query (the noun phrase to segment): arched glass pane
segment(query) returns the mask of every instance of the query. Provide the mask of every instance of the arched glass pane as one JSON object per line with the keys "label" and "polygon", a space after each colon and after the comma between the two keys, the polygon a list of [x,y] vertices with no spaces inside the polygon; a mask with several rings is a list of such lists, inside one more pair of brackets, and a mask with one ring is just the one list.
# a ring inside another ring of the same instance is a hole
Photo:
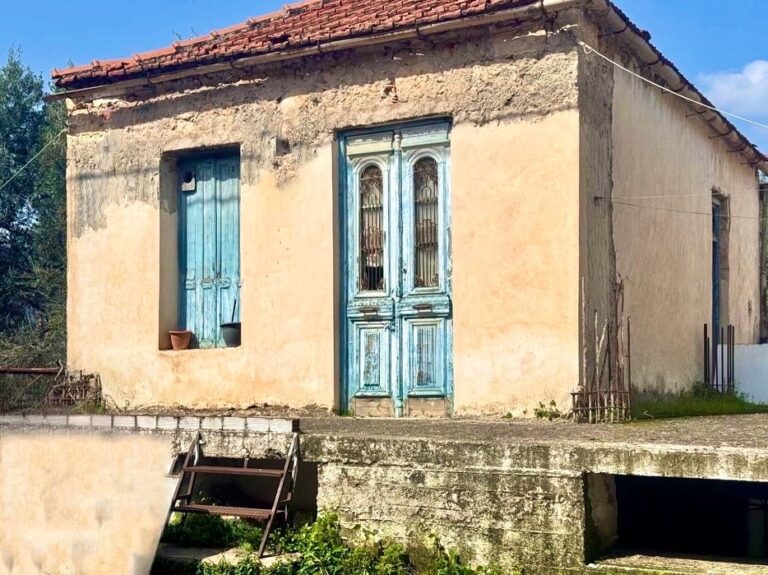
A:
{"label": "arched glass pane", "polygon": [[360,192],[360,236],[359,240],[360,252],[360,291],[383,291],[385,287],[384,264],[384,232],[383,209],[383,178],[381,170],[375,166],[369,166],[363,170],[360,176],[359,188]]}
{"label": "arched glass pane", "polygon": [[424,158],[415,163],[413,176],[414,180],[414,203],[415,227],[414,231],[415,271],[415,287],[434,287],[439,286],[440,279],[438,269],[438,215],[439,207],[437,162],[431,158]]}

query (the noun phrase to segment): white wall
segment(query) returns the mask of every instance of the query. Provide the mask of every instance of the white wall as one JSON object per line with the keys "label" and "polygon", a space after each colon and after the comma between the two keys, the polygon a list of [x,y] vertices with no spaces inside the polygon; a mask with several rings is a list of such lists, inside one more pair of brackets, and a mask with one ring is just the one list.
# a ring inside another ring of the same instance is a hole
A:
{"label": "white wall", "polygon": [[768,345],[738,345],[735,349],[735,378],[737,391],[744,394],[752,401],[760,403],[768,403]]}

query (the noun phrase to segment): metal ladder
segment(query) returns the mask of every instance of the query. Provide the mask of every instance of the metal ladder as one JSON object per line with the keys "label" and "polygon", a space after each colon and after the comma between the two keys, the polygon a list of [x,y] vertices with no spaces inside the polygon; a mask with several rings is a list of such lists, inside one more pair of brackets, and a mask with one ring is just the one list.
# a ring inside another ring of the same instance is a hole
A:
{"label": "metal ladder", "polygon": [[[263,558],[267,541],[275,520],[279,515],[287,522],[289,506],[297,480],[300,449],[298,432],[294,432],[289,451],[282,469],[272,469],[249,467],[249,458],[245,459],[242,466],[201,465],[203,439],[199,431],[185,456],[167,518],[166,525],[170,522],[173,513],[189,514],[189,513],[236,517],[258,521],[265,521],[266,524],[258,552],[258,557]],[[198,475],[233,475],[271,478],[278,482],[271,508],[241,507],[192,503],[195,482]]]}

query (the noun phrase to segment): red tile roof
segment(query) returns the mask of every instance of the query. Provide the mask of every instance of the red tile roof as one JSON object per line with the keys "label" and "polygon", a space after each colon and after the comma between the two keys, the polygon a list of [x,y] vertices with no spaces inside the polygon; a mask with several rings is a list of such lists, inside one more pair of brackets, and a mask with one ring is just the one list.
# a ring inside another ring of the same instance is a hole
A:
{"label": "red tile roof", "polygon": [[326,42],[398,31],[421,25],[459,19],[469,16],[535,3],[540,0],[310,0],[297,4],[288,5],[282,11],[251,19],[243,23],[212,32],[205,36],[178,42],[166,48],[137,54],[129,58],[104,61],[95,61],[90,64],[53,72],[53,78],[59,87],[71,89],[109,84],[118,81],[154,74],[174,71],[229,60],[307,47]]}

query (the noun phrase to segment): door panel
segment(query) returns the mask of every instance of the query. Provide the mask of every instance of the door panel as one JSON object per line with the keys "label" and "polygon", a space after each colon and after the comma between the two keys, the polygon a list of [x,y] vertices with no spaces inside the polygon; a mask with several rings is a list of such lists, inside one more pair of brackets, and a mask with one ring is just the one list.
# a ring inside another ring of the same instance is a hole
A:
{"label": "door panel", "polygon": [[447,394],[446,353],[448,347],[446,318],[426,318],[424,319],[409,319],[404,321],[404,330],[403,347],[408,352],[404,356],[406,380],[408,384],[407,392],[409,396],[443,396]]}
{"label": "door panel", "polygon": [[358,133],[342,138],[342,152],[346,171],[344,197],[345,222],[344,305],[346,340],[344,364],[346,385],[342,393],[344,405],[349,407],[353,398],[383,397],[392,399],[396,414],[401,415],[408,396],[449,397],[452,390],[451,355],[451,299],[449,238],[450,226],[448,172],[448,123],[435,124],[363,134]]}
{"label": "door panel", "polygon": [[391,339],[390,322],[384,322],[372,322],[356,323],[354,337],[357,374],[356,379],[360,387],[354,391],[356,396],[390,396],[390,361]]}

